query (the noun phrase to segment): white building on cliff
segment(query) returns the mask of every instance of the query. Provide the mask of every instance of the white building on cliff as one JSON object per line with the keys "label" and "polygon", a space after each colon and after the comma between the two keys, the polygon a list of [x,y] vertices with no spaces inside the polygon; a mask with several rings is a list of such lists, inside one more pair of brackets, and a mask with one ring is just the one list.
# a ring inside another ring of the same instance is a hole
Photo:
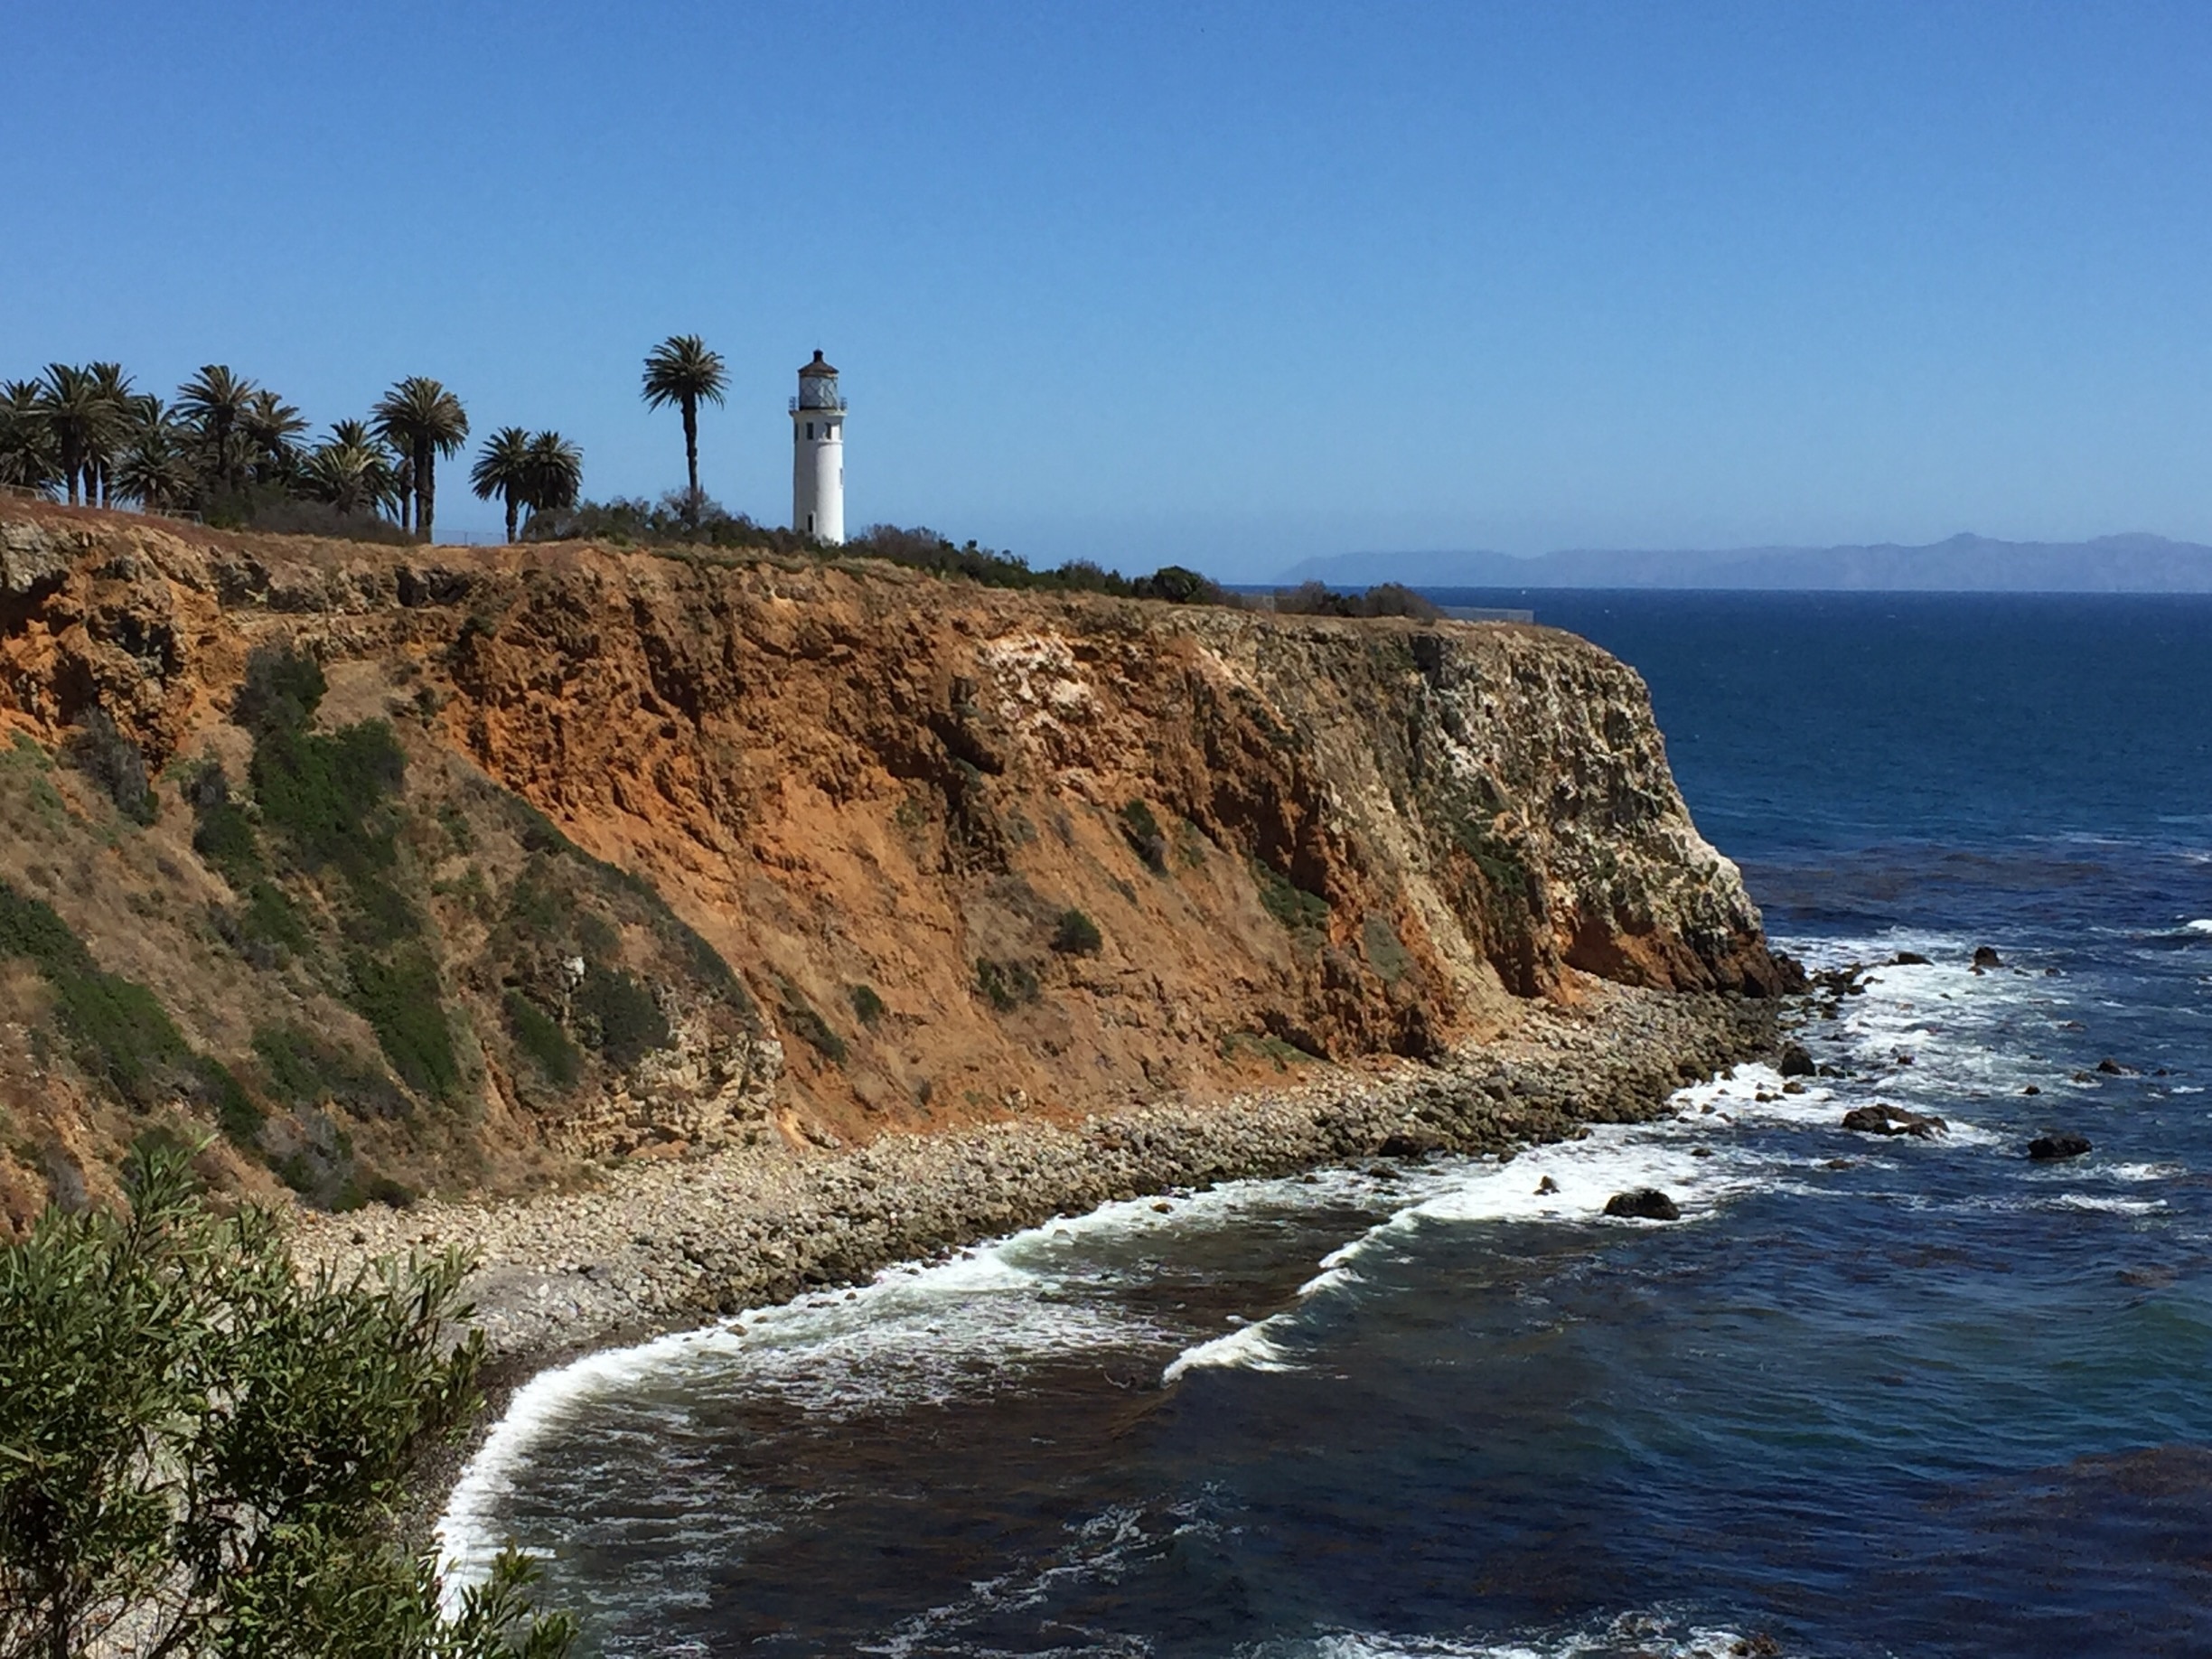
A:
{"label": "white building on cliff", "polygon": [[847,406],[839,390],[838,372],[817,349],[811,362],[799,370],[799,393],[791,405],[794,441],[792,530],[811,535],[823,543],[839,544],[845,540],[843,494],[842,428]]}

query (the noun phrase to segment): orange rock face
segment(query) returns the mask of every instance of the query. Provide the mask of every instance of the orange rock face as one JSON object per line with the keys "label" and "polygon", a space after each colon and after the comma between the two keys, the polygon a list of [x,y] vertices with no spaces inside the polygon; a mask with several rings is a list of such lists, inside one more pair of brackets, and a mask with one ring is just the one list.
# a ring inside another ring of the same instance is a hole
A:
{"label": "orange rock face", "polygon": [[[824,1141],[1010,1113],[1072,1114],[1162,1092],[1243,1084],[1307,1056],[1420,1055],[1495,1031],[1518,996],[1572,999],[1577,970],[1646,985],[1771,993],[1786,986],[1734,868],[1696,835],[1671,778],[1641,681],[1592,645],[1551,630],[1497,624],[1352,622],[976,588],[883,566],[661,555],[593,547],[398,549],[215,534],[126,516],[8,505],[0,517],[0,720],[50,750],[96,705],[140,744],[151,767],[239,745],[229,703],[253,649],[281,642],[320,658],[332,687],[320,720],[389,717],[410,755],[409,785],[456,767],[530,803],[582,850],[644,882],[736,972],[783,1057],[764,1100],[788,1130]],[[499,1097],[504,1133],[554,1133],[500,1078],[513,1063],[492,1036],[473,1086]],[[423,879],[457,883],[450,852]],[[440,938],[459,928],[426,899]]]}

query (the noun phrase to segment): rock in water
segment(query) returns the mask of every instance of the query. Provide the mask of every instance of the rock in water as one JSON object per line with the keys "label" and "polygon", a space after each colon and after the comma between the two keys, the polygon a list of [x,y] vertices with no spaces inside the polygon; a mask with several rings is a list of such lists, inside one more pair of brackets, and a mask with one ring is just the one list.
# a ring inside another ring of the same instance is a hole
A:
{"label": "rock in water", "polygon": [[1605,1204],[1605,1215],[1659,1221],[1673,1221],[1681,1218],[1680,1207],[1668,1195],[1655,1188],[1644,1188],[1614,1195]]}
{"label": "rock in water", "polygon": [[2097,1073],[2106,1075],[2129,1075],[2133,1074],[2132,1069],[2123,1065],[2112,1057],[2108,1056],[2100,1060],[2095,1069]]}
{"label": "rock in water", "polygon": [[1947,1121],[1937,1115],[1917,1113],[1878,1101],[1873,1105],[1851,1109],[1844,1114],[1841,1126],[1847,1130],[1887,1136],[1909,1135],[1923,1139],[1930,1139],[1947,1132]]}
{"label": "rock in water", "polygon": [[1929,965],[1929,959],[1924,955],[1914,951],[1900,951],[1892,958],[1892,965],[1899,966],[1920,965]]}
{"label": "rock in water", "polygon": [[1973,966],[1986,969],[2001,968],[2004,964],[1998,951],[1991,946],[1983,945],[1976,948],[1973,954]]}
{"label": "rock in water", "polygon": [[1815,1074],[1815,1064],[1810,1053],[1802,1044],[1792,1042],[1783,1047],[1776,1068],[1784,1078]]}
{"label": "rock in water", "polygon": [[2085,1137],[2076,1133],[2057,1133],[2036,1138],[2030,1141],[2028,1150],[2029,1158],[2039,1161],[2054,1161],[2082,1156],[2093,1150],[2092,1143]]}

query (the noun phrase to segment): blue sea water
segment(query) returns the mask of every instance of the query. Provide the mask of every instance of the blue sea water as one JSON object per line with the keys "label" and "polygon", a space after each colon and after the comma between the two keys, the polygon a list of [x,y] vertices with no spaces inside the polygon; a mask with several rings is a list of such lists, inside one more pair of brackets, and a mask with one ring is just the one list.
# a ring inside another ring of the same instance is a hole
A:
{"label": "blue sea water", "polygon": [[[1680,1118],[1522,1155],[1234,1186],[1074,1217],[938,1264],[584,1364],[527,1388],[456,1493],[446,1536],[464,1563],[509,1535],[540,1553],[603,1653],[1359,1656],[2212,1654],[2212,599],[1636,594],[1452,595],[1461,604],[1520,604],[1615,651],[1646,676],[1683,792],[1707,837],[1740,861],[1776,940],[1818,966],[1920,952],[1803,1033],[1818,1058],[1851,1073],[1792,1097],[1761,1067],[1683,1093]],[[1954,1131],[1936,1141],[1872,1141],[1839,1129],[1844,1109],[1878,1099],[1945,1115]],[[1650,1183],[1685,1199],[1679,1224],[1601,1220],[1606,1195]],[[2059,1127],[2095,1139],[2087,1158],[2030,1164],[2026,1139]],[[2007,966],[1971,970],[1984,942]]]}

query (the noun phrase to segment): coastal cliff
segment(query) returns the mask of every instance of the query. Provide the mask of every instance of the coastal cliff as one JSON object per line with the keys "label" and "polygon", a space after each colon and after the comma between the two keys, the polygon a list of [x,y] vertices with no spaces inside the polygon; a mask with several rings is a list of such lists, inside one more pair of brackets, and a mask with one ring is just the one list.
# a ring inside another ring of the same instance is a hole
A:
{"label": "coastal cliff", "polygon": [[894,1131],[1047,1120],[1250,1087],[1322,1062],[1440,1054],[1505,1033],[1529,998],[1571,1010],[1593,976],[1642,988],[1771,994],[1791,988],[1733,867],[1694,831],[1636,674],[1580,639],[1532,626],[1322,619],[971,586],[879,564],[555,547],[398,548],[228,534],[137,517],[0,503],[0,1204],[16,1224],[50,1192],[100,1191],[117,1149],[149,1127],[222,1129],[211,1171],[246,1191],[287,1184],[315,1204],[560,1184],[586,1159],[666,1158],[732,1144],[853,1145]]}

